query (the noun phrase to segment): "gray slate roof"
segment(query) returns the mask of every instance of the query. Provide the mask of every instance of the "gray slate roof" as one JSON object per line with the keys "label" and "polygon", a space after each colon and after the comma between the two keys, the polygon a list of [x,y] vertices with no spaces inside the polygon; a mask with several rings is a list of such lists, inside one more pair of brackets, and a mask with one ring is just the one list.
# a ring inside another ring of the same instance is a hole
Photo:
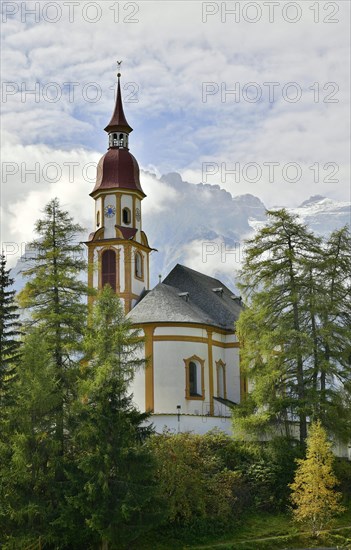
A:
{"label": "gray slate roof", "polygon": [[[152,290],[144,295],[128,315],[134,324],[171,322],[178,323],[199,323],[221,328],[230,331],[234,330],[234,325],[239,316],[242,306],[232,298],[233,294],[225,285],[218,280],[181,265],[177,264],[165,279]],[[189,292],[188,300],[178,294]],[[213,288],[222,288],[224,292],[214,292]]]}

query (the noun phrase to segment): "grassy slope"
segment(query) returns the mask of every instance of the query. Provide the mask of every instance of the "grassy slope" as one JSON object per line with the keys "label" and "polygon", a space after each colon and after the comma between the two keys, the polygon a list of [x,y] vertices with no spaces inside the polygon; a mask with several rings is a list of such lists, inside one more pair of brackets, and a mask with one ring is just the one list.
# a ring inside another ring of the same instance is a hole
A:
{"label": "grassy slope", "polygon": [[[285,514],[272,514],[264,513],[247,515],[233,530],[222,536],[201,537],[197,543],[194,535],[188,538],[183,533],[181,537],[168,537],[165,532],[161,532],[150,534],[147,540],[139,541],[135,547],[139,550],[182,550],[186,548],[204,550],[216,549],[221,550],[272,550],[287,549],[323,546],[332,546],[351,550],[351,502],[346,512],[334,521],[332,531],[323,533],[318,540],[314,540],[306,533],[302,533],[293,523],[290,516]],[[195,542],[189,543],[189,538]]]}

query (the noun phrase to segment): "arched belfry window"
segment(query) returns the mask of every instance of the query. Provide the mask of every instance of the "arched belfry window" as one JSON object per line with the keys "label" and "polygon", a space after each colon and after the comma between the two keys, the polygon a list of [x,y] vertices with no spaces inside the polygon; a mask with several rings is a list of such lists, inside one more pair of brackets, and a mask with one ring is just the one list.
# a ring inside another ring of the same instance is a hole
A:
{"label": "arched belfry window", "polygon": [[122,211],[122,219],[124,224],[126,225],[130,225],[131,221],[131,212],[129,208],[125,207]]}
{"label": "arched belfry window", "polygon": [[143,258],[140,252],[136,252],[135,255],[135,276],[140,279],[143,279]]}
{"label": "arched belfry window", "polygon": [[205,398],[204,375],[204,365],[205,361],[199,357],[195,355],[187,359],[184,359],[185,365],[186,380],[185,393],[186,399],[193,400],[202,400]]}
{"label": "arched belfry window", "polygon": [[103,288],[108,283],[116,293],[116,252],[113,250],[109,249],[102,252],[101,271],[101,283]]}
{"label": "arched belfry window", "polygon": [[97,214],[96,224],[98,228],[100,225],[100,211],[98,211]]}

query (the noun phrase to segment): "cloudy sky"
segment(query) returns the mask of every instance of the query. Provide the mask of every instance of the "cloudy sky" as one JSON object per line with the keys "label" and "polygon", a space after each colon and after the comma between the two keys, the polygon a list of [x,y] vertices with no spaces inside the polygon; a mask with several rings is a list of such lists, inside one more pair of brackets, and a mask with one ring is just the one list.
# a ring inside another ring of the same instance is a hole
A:
{"label": "cloudy sky", "polygon": [[[113,110],[116,76],[116,60],[122,60],[122,82],[125,112],[133,130],[129,145],[143,170],[157,176],[178,171],[187,182],[218,184],[233,195],[253,193],[269,207],[275,205],[296,206],[311,195],[320,194],[339,201],[350,201],[349,148],[349,1],[255,1],[206,2],[196,1],[69,1],[43,2],[2,2],[2,147],[1,238],[12,262],[32,236],[33,224],[46,202],[55,195],[90,232],[93,221],[93,205],[89,193],[94,186],[95,165],[108,146],[104,129]],[[147,173],[142,184],[148,196],[144,202],[148,223],[152,223],[153,214],[166,207],[181,220],[176,193]]]}

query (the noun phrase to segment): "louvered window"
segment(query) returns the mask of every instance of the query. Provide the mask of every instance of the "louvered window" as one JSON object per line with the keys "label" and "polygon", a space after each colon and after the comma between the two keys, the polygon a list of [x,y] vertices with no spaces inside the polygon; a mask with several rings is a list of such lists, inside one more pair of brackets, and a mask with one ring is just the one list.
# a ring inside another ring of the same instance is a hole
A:
{"label": "louvered window", "polygon": [[109,284],[116,293],[116,253],[112,250],[105,250],[102,255],[102,286]]}

